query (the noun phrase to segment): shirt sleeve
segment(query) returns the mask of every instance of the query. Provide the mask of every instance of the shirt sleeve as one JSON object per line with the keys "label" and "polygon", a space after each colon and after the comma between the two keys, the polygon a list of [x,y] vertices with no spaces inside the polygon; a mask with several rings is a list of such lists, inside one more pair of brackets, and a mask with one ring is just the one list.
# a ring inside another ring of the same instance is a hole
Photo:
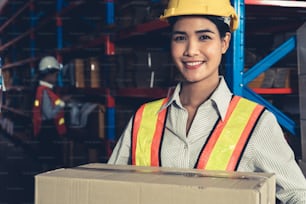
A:
{"label": "shirt sleeve", "polygon": [[52,103],[51,99],[47,92],[48,91],[43,91],[42,106],[42,115],[44,120],[47,120],[54,119],[57,114],[64,108],[64,103],[59,103],[59,104],[54,106]]}
{"label": "shirt sleeve", "polygon": [[129,122],[119,139],[108,161],[108,164],[125,165],[130,165],[131,163],[131,134],[133,117],[132,117]]}
{"label": "shirt sleeve", "polygon": [[282,130],[275,117],[271,112],[265,111],[258,123],[255,129],[250,142],[252,144],[250,149],[249,149],[252,155],[249,155],[249,166],[251,171],[267,172],[274,173],[276,177],[276,195],[278,199],[284,203],[290,204],[297,203],[306,203],[306,180],[301,170],[296,161],[294,153],[285,138]]}

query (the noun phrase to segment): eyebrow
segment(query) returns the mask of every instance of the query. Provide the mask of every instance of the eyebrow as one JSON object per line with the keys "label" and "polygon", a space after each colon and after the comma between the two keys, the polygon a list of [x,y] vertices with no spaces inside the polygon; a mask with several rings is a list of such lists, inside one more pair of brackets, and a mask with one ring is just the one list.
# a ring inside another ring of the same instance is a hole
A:
{"label": "eyebrow", "polygon": [[[213,33],[214,35],[214,32],[208,29],[202,29],[204,30],[199,30],[195,31],[196,34],[205,33]],[[182,31],[174,31],[173,30],[172,35],[175,34],[187,35],[186,34],[186,32]]]}

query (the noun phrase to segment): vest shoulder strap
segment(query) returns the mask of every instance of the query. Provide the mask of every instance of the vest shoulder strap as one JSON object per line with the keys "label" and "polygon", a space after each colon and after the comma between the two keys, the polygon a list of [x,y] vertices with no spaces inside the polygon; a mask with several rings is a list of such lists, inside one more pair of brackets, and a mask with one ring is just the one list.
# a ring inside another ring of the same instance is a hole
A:
{"label": "vest shoulder strap", "polygon": [[159,155],[159,150],[164,127],[165,123],[166,115],[167,110],[165,109],[160,111],[160,109],[168,100],[168,98],[165,98],[144,104],[139,108],[134,116],[132,132],[132,164],[136,165],[149,166],[160,166]]}
{"label": "vest shoulder strap", "polygon": [[210,170],[227,170],[232,171],[236,169],[237,167],[243,151],[250,136],[260,116],[264,110],[263,106],[244,98],[238,96],[234,96],[230,104],[224,120],[220,120],[206,143],[200,156],[198,161],[197,168],[205,169]]}

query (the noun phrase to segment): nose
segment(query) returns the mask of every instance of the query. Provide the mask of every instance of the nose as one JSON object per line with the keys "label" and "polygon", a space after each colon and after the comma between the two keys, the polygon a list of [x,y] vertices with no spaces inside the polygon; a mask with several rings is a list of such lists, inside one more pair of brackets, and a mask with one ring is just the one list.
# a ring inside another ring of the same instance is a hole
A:
{"label": "nose", "polygon": [[184,56],[192,57],[193,56],[197,56],[199,54],[199,50],[198,43],[194,40],[190,39],[186,45],[186,50],[185,48]]}

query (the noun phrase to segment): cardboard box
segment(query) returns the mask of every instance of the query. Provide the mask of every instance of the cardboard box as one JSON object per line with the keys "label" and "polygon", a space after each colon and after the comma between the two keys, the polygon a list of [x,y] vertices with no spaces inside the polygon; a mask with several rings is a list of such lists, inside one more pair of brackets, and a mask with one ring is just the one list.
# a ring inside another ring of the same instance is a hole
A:
{"label": "cardboard box", "polygon": [[90,87],[93,88],[99,88],[101,84],[100,83],[101,79],[100,70],[100,64],[98,59],[93,57],[91,57],[90,59],[89,57],[90,74]]}
{"label": "cardboard box", "polygon": [[249,82],[248,87],[251,88],[261,88],[263,82],[265,77],[265,73],[263,73],[261,74],[253,80]]}
{"label": "cardboard box", "polygon": [[270,204],[275,203],[275,177],[273,174],[257,173],[246,173],[215,171],[208,171],[192,169],[181,169],[152,167],[122,166],[110,165],[99,163],[90,164],[68,169],[60,169],[40,174],[35,176],[35,204],[99,204],[103,203],[112,204],[182,204],[190,203],[195,204],[211,203],[226,204],[232,203],[239,204]]}
{"label": "cardboard box", "polygon": [[74,66],[75,74],[75,87],[78,88],[83,88],[85,87],[85,83],[84,72],[85,72],[84,67],[84,63],[83,59],[76,59],[74,60],[75,68]]}
{"label": "cardboard box", "polygon": [[281,68],[276,68],[276,72],[275,79],[273,85],[274,88],[291,88],[290,82],[290,78],[291,70],[296,70],[296,68],[284,67],[279,67]]}

